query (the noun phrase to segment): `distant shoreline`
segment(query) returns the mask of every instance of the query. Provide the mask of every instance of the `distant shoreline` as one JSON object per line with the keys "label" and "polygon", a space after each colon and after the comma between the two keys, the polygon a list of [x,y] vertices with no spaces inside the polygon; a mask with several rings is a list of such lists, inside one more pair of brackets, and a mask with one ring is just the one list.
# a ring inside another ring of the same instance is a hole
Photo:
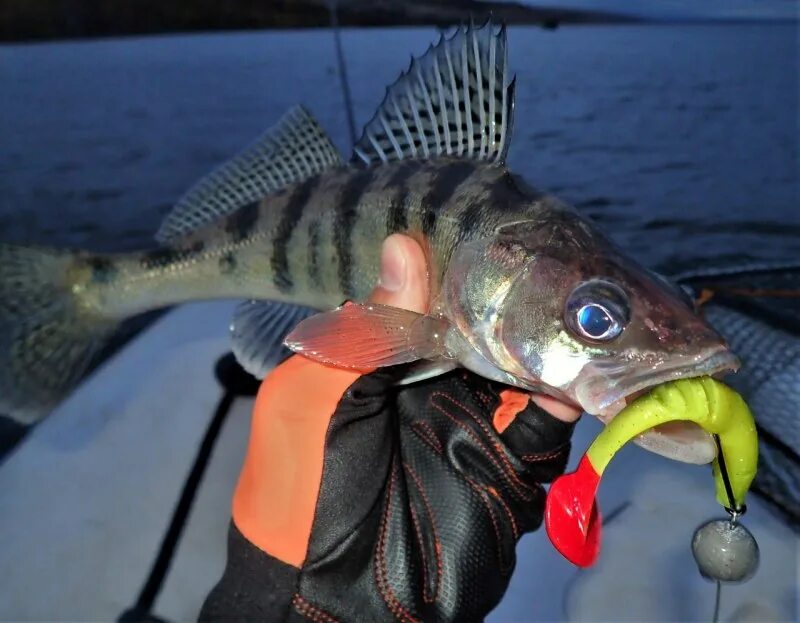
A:
{"label": "distant shoreline", "polygon": [[[0,39],[0,45],[31,45],[55,43],[88,43],[116,39],[120,40],[153,37],[187,36],[198,35],[254,34],[270,32],[298,32],[325,29],[322,27],[292,27],[213,28],[186,30],[170,30],[146,32],[115,33],[79,36],[68,36],[47,38],[9,39]],[[688,26],[697,25],[722,27],[736,25],[779,26],[799,25],[798,20],[782,19],[670,19],[668,20],[652,20],[609,22],[569,22],[562,25],[566,27],[573,27],[607,25],[626,26]],[[340,25],[344,29],[414,28],[427,27],[445,28],[440,24],[393,24],[362,26]],[[531,26],[549,30],[555,29],[536,23],[515,22],[512,26]],[[448,25],[452,28],[458,22]]]}
{"label": "distant shoreline", "polygon": [[[202,19],[184,20],[160,17],[144,24],[140,22],[106,23],[97,15],[76,17],[55,13],[38,14],[34,11],[15,11],[13,7],[0,12],[0,44],[30,44],[54,42],[89,41],[117,38],[225,33],[254,33],[270,31],[294,31],[331,28],[329,9],[322,7],[301,18],[295,14],[288,19],[242,19],[206,14]],[[479,5],[477,10],[460,7],[441,7],[459,0],[433,0],[424,12],[345,12],[338,15],[339,26],[348,29],[433,27],[442,29],[469,22],[470,18],[481,24],[491,14],[494,21],[513,26],[537,26],[546,30],[554,30],[562,26],[623,25],[715,25],[722,26],[742,24],[765,25],[799,25],[800,20],[787,18],[746,18],[649,17],[592,11],[537,8],[514,4],[471,0],[466,5]],[[398,6],[417,6],[418,0],[396,2]],[[369,0],[355,0],[359,3]]]}
{"label": "distant shoreline", "polygon": [[[331,26],[331,13],[325,0],[231,0],[223,4],[213,0],[178,0],[167,2],[152,0],[139,0],[135,3],[108,3],[85,0],[81,2],[68,2],[64,0],[17,0],[0,9],[0,42],[25,42],[204,32],[253,30],[326,28]],[[480,24],[491,16],[495,21],[513,25],[537,25],[551,30],[563,24],[640,23],[642,18],[606,11],[536,7],[510,2],[471,0],[339,0],[337,11],[338,24],[343,27],[429,26],[446,27],[472,20]]]}

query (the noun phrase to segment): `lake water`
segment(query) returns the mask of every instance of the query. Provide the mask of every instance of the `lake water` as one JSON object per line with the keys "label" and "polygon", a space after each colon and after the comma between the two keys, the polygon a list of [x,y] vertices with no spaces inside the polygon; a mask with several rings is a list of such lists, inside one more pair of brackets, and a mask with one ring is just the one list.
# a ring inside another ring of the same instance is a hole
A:
{"label": "lake water", "polygon": [[[639,25],[510,30],[510,63],[518,77],[515,125],[509,164],[536,185],[574,203],[599,220],[624,247],[651,266],[685,267],[716,258],[786,259],[800,257],[800,157],[798,147],[798,39],[793,25]],[[74,246],[111,251],[148,246],[161,217],[190,184],[267,129],[291,104],[302,103],[311,109],[344,152],[349,154],[349,140],[330,31],[282,32],[201,35],[29,45],[0,46],[0,240]],[[369,119],[385,88],[407,64],[411,53],[420,54],[437,35],[433,28],[343,31],[358,125]]]}

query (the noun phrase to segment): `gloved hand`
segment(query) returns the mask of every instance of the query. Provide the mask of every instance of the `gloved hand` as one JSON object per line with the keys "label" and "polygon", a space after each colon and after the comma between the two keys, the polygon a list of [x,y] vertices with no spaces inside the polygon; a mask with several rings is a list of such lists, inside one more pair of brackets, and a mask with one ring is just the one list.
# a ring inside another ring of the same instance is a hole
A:
{"label": "gloved hand", "polygon": [[[541,525],[545,495],[540,483],[549,482],[565,469],[576,412],[535,399],[564,419],[553,417],[523,393],[462,370],[403,387],[394,384],[404,373],[403,365],[367,374],[330,368],[295,355],[273,371],[263,383],[255,405],[249,449],[235,494],[226,571],[204,605],[200,618],[275,621],[481,621],[503,596],[514,568],[517,539]],[[404,303],[395,296],[414,277],[411,265],[400,265],[402,288],[377,290],[372,299],[385,304]]]}

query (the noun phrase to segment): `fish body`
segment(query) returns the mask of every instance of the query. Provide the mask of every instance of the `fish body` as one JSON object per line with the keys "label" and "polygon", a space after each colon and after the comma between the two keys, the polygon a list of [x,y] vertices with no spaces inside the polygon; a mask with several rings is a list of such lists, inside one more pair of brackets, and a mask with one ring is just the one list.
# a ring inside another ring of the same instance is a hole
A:
{"label": "fish body", "polygon": [[[391,86],[373,119],[366,126],[349,163],[344,162],[321,128],[304,109],[293,109],[266,135],[190,189],[164,221],[156,237],[162,246],[136,254],[98,255],[0,245],[0,409],[28,422],[40,418],[74,383],[103,340],[122,319],[155,308],[194,300],[220,298],[257,299],[239,307],[232,322],[234,351],[247,370],[261,375],[279,359],[282,339],[297,324],[285,343],[309,356],[343,366],[366,367],[417,361],[425,366],[415,379],[461,365],[489,378],[547,393],[608,421],[638,392],[666,380],[733,371],[739,364],[721,337],[694,313],[681,291],[626,257],[594,225],[559,200],[538,191],[504,166],[512,129],[514,83],[507,74],[505,31],[489,24],[463,29],[429,49]],[[416,238],[428,257],[432,301],[428,314],[356,304],[307,318],[309,308],[328,311],[346,300],[363,301],[377,281],[382,240],[397,232]],[[709,462],[716,451],[710,436],[698,429],[681,437],[657,432],[642,439],[651,449],[688,461]]]}
{"label": "fish body", "polygon": [[488,237],[501,224],[535,218],[546,220],[550,214],[567,208],[555,199],[539,194],[503,166],[452,158],[393,162],[370,168],[341,167],[316,175],[247,205],[213,223],[158,249],[121,255],[85,256],[77,267],[85,303],[99,315],[117,319],[158,307],[194,300],[221,298],[269,299],[328,310],[346,300],[363,300],[377,281],[381,241],[392,233],[405,233],[421,242],[429,258],[432,290],[436,293],[454,249],[464,242]]}

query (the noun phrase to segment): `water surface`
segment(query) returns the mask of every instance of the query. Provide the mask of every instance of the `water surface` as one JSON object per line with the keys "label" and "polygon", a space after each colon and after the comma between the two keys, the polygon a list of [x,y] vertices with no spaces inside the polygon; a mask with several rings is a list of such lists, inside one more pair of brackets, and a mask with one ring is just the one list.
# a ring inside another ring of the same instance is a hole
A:
{"label": "water surface", "polygon": [[[798,154],[797,30],[791,25],[572,26],[550,32],[531,27],[510,29],[510,63],[517,75],[517,104],[509,164],[539,187],[554,192],[597,218],[622,245],[649,265],[685,266],[716,257],[769,258],[800,257],[800,162]],[[349,154],[349,140],[329,31],[196,35],[0,47],[0,240],[74,246],[111,251],[147,246],[163,214],[190,184],[266,130],[291,104],[302,103],[311,109],[344,152]],[[435,36],[433,29],[345,30],[344,39],[358,125],[369,119],[385,88]]]}

